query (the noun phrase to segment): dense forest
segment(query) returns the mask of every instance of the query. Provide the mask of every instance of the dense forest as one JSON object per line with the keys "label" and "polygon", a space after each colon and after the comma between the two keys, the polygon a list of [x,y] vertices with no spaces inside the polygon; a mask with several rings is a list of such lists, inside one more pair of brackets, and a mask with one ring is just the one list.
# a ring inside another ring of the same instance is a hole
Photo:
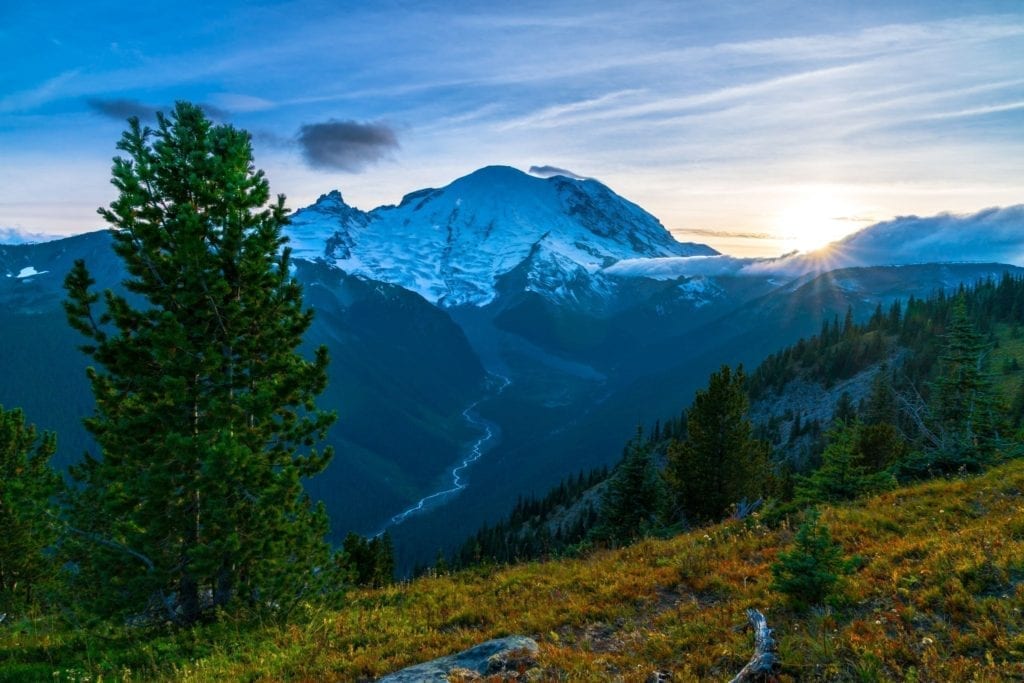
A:
{"label": "dense forest", "polygon": [[[975,472],[1021,453],[1019,431],[1024,421],[1024,338],[1024,279],[1007,274],[998,280],[985,280],[924,299],[914,298],[877,309],[868,320],[856,323],[851,312],[825,320],[820,333],[769,356],[750,375],[724,366],[682,414],[638,431],[623,450],[623,458],[611,472],[569,479],[541,498],[521,501],[506,519],[481,529],[446,563],[459,567],[485,562],[503,563],[578,554],[594,547],[622,545],[645,535],[661,536],[731,515],[745,516],[756,510],[774,521],[816,504],[850,499],[914,480],[963,472]],[[754,425],[747,411],[753,401],[771,406],[797,380],[819,386],[819,398],[828,400],[830,388],[862,373],[871,375],[862,396],[855,398],[845,391],[836,397],[828,419],[802,419],[800,412],[770,413]]]}

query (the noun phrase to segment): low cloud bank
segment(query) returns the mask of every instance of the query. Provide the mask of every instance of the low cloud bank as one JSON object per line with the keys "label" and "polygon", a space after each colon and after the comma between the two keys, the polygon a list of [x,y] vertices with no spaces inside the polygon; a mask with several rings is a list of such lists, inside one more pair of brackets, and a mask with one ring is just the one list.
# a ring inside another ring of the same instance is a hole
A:
{"label": "low cloud bank", "polygon": [[32,244],[56,240],[65,237],[65,235],[31,232],[11,227],[0,227],[0,244],[7,245]]}
{"label": "low cloud bank", "polygon": [[607,268],[605,273],[623,277],[644,277],[667,280],[682,277],[731,275],[797,277],[809,273],[824,272],[840,268],[935,263],[1002,263],[1024,267],[1024,204],[1003,208],[994,208],[967,215],[945,213],[929,217],[906,216],[872,225],[814,252],[788,255],[772,259],[738,258],[728,256],[684,257],[623,260]]}

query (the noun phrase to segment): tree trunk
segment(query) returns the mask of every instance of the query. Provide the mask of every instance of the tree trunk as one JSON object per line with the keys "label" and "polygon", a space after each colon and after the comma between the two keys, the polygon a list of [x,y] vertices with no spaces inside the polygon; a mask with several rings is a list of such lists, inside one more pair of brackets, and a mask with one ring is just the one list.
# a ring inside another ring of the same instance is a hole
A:
{"label": "tree trunk", "polygon": [[213,598],[213,603],[215,607],[221,607],[225,606],[231,601],[234,591],[230,562],[225,559],[216,577]]}
{"label": "tree trunk", "polygon": [[766,619],[760,611],[753,609],[747,609],[747,615],[750,625],[755,631],[755,650],[751,659],[748,663],[730,683],[775,683],[778,679],[781,668],[781,662],[778,656],[778,647],[773,635],[773,631],[768,627]]}
{"label": "tree trunk", "polygon": [[199,620],[201,609],[198,583],[194,577],[186,571],[182,576],[179,583],[179,593],[178,602],[181,613],[180,618],[181,623],[186,624],[193,624]]}

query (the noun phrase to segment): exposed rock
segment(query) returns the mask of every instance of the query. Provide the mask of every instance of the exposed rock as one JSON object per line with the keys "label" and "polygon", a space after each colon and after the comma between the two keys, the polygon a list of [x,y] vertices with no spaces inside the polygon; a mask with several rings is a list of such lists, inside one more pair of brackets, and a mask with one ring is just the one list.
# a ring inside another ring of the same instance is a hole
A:
{"label": "exposed rock", "polygon": [[530,672],[536,672],[538,645],[533,639],[523,636],[511,636],[488,641],[465,651],[409,667],[380,678],[377,683],[457,683],[485,680],[493,681],[534,680]]}

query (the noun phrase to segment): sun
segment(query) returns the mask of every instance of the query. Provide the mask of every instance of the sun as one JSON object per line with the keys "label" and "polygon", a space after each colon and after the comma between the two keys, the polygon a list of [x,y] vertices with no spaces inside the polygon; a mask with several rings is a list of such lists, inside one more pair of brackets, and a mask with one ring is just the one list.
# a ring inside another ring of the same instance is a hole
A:
{"label": "sun", "polygon": [[775,229],[788,251],[796,250],[805,253],[814,251],[862,227],[862,221],[851,217],[854,212],[849,201],[830,191],[820,190],[811,192],[803,192],[793,197],[780,210],[775,221]]}

